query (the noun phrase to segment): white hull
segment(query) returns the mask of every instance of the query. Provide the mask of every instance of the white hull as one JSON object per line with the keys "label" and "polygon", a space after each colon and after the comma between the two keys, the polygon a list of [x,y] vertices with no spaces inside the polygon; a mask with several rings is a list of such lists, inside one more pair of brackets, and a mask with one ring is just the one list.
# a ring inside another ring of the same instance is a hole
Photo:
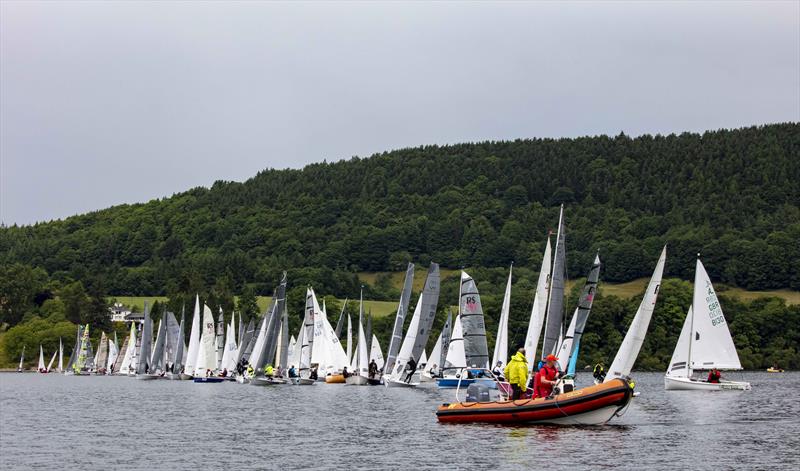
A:
{"label": "white hull", "polygon": [[313,385],[317,382],[316,381],[308,378],[289,378],[289,384],[298,385]]}
{"label": "white hull", "polygon": [[352,375],[345,378],[345,383],[348,385],[357,385],[361,386],[368,385],[368,378],[360,375]]}
{"label": "white hull", "polygon": [[281,384],[283,384],[283,381],[270,378],[262,377],[255,377],[249,381],[251,385],[256,386],[271,386]]}
{"label": "white hull", "polygon": [[733,390],[751,390],[750,384],[746,382],[739,382],[722,380],[718,383],[709,383],[705,381],[700,381],[682,377],[675,377],[665,376],[664,380],[665,384],[665,390],[695,390],[710,391]]}
{"label": "white hull", "polygon": [[183,375],[179,373],[166,373],[165,378],[171,380],[176,380],[191,379],[189,378],[183,378],[184,375]]}
{"label": "white hull", "polygon": [[161,376],[156,374],[144,374],[140,375],[138,374],[134,377],[138,380],[156,380],[161,378]]}
{"label": "white hull", "polygon": [[242,384],[246,384],[250,382],[250,379],[246,377],[243,375],[236,375],[236,377],[235,378],[237,383]]}
{"label": "white hull", "polygon": [[584,413],[575,415],[571,415],[567,417],[551,419],[543,421],[532,422],[532,423],[543,424],[568,425],[603,425],[613,418],[619,407],[615,405],[613,406],[609,406]]}
{"label": "white hull", "polygon": [[384,379],[384,383],[386,387],[395,387],[410,388],[418,386],[420,384],[413,382],[407,383],[403,381],[385,377]]}

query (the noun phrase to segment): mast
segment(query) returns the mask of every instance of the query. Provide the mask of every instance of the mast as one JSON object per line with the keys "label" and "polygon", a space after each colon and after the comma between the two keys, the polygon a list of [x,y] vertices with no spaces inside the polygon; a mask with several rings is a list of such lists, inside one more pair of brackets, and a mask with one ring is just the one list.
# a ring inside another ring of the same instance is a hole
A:
{"label": "mast", "polygon": [[384,374],[392,371],[403,340],[403,326],[405,321],[405,317],[408,311],[414,275],[414,263],[408,263],[405,278],[403,290],[399,302],[392,334],[387,352],[386,362],[384,368]]}
{"label": "mast", "polygon": [[[694,302],[693,302],[689,313],[690,317],[690,336],[688,344],[687,369],[687,376],[690,380],[693,374],[692,361],[691,357],[692,355],[692,345],[694,341],[695,336],[694,325]],[[693,287],[693,291],[697,291],[697,283],[695,282]],[[697,261],[699,264],[700,253],[697,253]],[[698,276],[696,274],[695,278]],[[694,294],[693,299],[694,301]],[[697,267],[696,270],[697,273]]]}

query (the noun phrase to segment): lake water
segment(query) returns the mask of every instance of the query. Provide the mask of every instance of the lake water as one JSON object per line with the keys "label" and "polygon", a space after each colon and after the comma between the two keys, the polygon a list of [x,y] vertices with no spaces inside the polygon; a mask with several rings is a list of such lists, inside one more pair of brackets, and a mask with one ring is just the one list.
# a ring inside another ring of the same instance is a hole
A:
{"label": "lake water", "polygon": [[0,466],[4,469],[292,469],[296,468],[383,469],[595,469],[608,467],[673,469],[798,469],[800,465],[800,373],[771,374],[761,373],[731,374],[731,379],[743,378],[754,385],[749,392],[700,392],[664,391],[662,373],[636,374],[638,396],[623,417],[612,420],[608,425],[587,427],[466,425],[438,424],[433,410],[442,402],[453,402],[454,391],[426,387],[414,390],[318,384],[312,387],[256,387],[234,383],[199,384],[183,381],[140,381],[123,377],[83,377],[13,373],[0,375]]}

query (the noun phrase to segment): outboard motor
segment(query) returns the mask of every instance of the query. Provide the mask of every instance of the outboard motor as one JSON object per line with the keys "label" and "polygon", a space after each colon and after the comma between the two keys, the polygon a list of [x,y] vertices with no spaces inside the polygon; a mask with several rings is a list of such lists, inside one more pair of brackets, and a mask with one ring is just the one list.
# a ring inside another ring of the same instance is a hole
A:
{"label": "outboard motor", "polygon": [[490,402],[490,392],[488,386],[481,384],[477,383],[473,383],[467,387],[466,400],[465,402]]}

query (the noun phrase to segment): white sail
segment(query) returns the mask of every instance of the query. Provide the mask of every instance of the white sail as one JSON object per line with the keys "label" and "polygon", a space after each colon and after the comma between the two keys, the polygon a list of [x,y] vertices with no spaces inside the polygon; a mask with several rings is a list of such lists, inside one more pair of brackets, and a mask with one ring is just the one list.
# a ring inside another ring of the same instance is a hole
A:
{"label": "white sail", "polygon": [[425,366],[427,365],[428,359],[427,353],[424,349],[421,355],[419,362],[419,366],[420,368]]}
{"label": "white sail", "polygon": [[718,299],[710,279],[699,259],[697,260],[694,286],[692,326],[694,334],[691,338],[691,347],[690,366],[691,370],[716,368],[721,369],[741,369],[740,361]]}
{"label": "white sail", "polygon": [[379,342],[376,336],[373,334],[370,356],[370,361],[375,361],[378,370],[382,369],[385,363],[385,362]]}
{"label": "white sail", "polygon": [[363,302],[360,312],[358,326],[358,342],[356,356],[357,354],[357,360],[356,365],[358,369],[358,374],[364,377],[368,377],[369,371],[369,353],[367,350],[367,341],[364,330],[363,323]]}
{"label": "white sail", "polygon": [[318,364],[318,374],[323,375],[329,373],[341,372],[343,368],[349,365],[347,355],[335,334],[334,330],[328,321],[325,311],[320,309],[313,289],[309,288],[314,317],[314,334],[311,358],[311,364]]}
{"label": "white sail", "polygon": [[277,304],[276,303],[272,303],[269,311],[265,313],[261,321],[258,334],[249,358],[246,358],[251,365],[257,361],[257,358],[255,358],[264,347],[267,339],[267,325],[270,317]]}
{"label": "white sail", "polygon": [[58,353],[59,351],[58,373],[63,372],[64,365],[63,364],[63,343],[61,338],[59,338],[59,348]]}
{"label": "white sail", "polygon": [[118,348],[115,342],[109,339],[108,349],[109,349],[107,362],[105,366],[106,370],[109,374],[112,370],[112,367],[116,361],[119,353]]}
{"label": "white sail", "polygon": [[58,352],[56,351],[55,351],[48,364],[47,369],[48,372],[52,371],[52,367]]}
{"label": "white sail", "polygon": [[45,363],[42,345],[40,343],[40,352],[38,364],[37,369],[40,372],[45,370]]}
{"label": "white sail", "polygon": [[641,302],[621,345],[608,371],[605,382],[618,378],[629,376],[643,344],[655,306],[662,279],[666,256],[666,245],[662,251],[654,271]]}
{"label": "white sail", "polygon": [[513,263],[510,270],[501,310],[497,334],[491,367],[500,363],[504,366],[507,362],[508,346],[508,323],[510,311],[510,303]]}
{"label": "white sail", "polygon": [[24,359],[25,345],[23,345],[22,353],[21,354],[18,369],[18,371],[22,371],[23,367]]}
{"label": "white sail", "polygon": [[391,375],[395,379],[399,379],[402,375],[411,356],[416,337],[421,314],[422,298],[422,293],[420,295],[414,311],[411,322],[396,359],[394,368]]}
{"label": "white sail", "polygon": [[198,376],[202,377],[206,375],[207,370],[213,371],[217,368],[216,359],[215,341],[216,333],[214,318],[212,311],[208,306],[203,305],[203,321],[202,332],[200,340],[200,344],[197,356],[197,362],[194,369],[194,376]]}
{"label": "white sail", "polygon": [[234,322],[235,316],[231,316],[231,323],[227,325],[225,348],[223,354],[220,366],[221,370],[227,370],[231,374],[235,373],[236,365],[236,354],[237,348],[235,335],[235,327]]}
{"label": "white sail", "polygon": [[550,277],[552,265],[552,251],[549,237],[548,237],[540,271],[529,323],[525,341],[525,346],[526,356],[529,368],[533,369],[538,358],[536,352],[546,313],[547,301],[549,291]]}
{"label": "white sail", "polygon": [[556,355],[559,359],[558,362],[561,370],[566,371],[567,366],[570,358],[570,353],[572,350],[576,327],[576,321],[578,313],[578,307],[576,307],[567,330],[565,334],[561,337],[556,351]]}
{"label": "white sail", "polygon": [[136,335],[137,336],[135,323],[131,321],[131,326],[127,344],[127,348],[124,355],[123,360],[120,366],[118,373],[123,375],[127,375],[133,373],[133,363],[135,352]]}
{"label": "white sail", "polygon": [[[299,350],[298,345],[296,338],[292,335],[290,338],[288,349],[288,356],[287,365],[284,365],[287,370],[291,367],[298,367],[299,354]],[[302,325],[301,330],[302,332]]]}
{"label": "white sail", "polygon": [[196,295],[196,301],[190,333],[186,360],[184,364],[184,370],[187,374],[192,375],[196,369],[197,362],[200,345],[200,335],[201,329],[200,325],[201,321],[200,316],[200,312],[199,295]]}
{"label": "white sail", "polygon": [[442,345],[442,337],[441,332],[434,346],[431,355],[429,356],[430,364],[426,364],[426,370],[430,370],[435,364],[438,370],[442,366],[437,363],[440,361]]}
{"label": "white sail", "polygon": [[459,369],[467,366],[466,355],[464,346],[463,329],[460,316],[456,316],[454,323],[445,363],[445,368],[454,368]]}
{"label": "white sail", "polygon": [[689,356],[691,329],[692,307],[690,306],[685,319],[677,344],[675,348],[666,373],[667,376],[674,377],[687,378],[691,376],[691,372],[689,368]]}

